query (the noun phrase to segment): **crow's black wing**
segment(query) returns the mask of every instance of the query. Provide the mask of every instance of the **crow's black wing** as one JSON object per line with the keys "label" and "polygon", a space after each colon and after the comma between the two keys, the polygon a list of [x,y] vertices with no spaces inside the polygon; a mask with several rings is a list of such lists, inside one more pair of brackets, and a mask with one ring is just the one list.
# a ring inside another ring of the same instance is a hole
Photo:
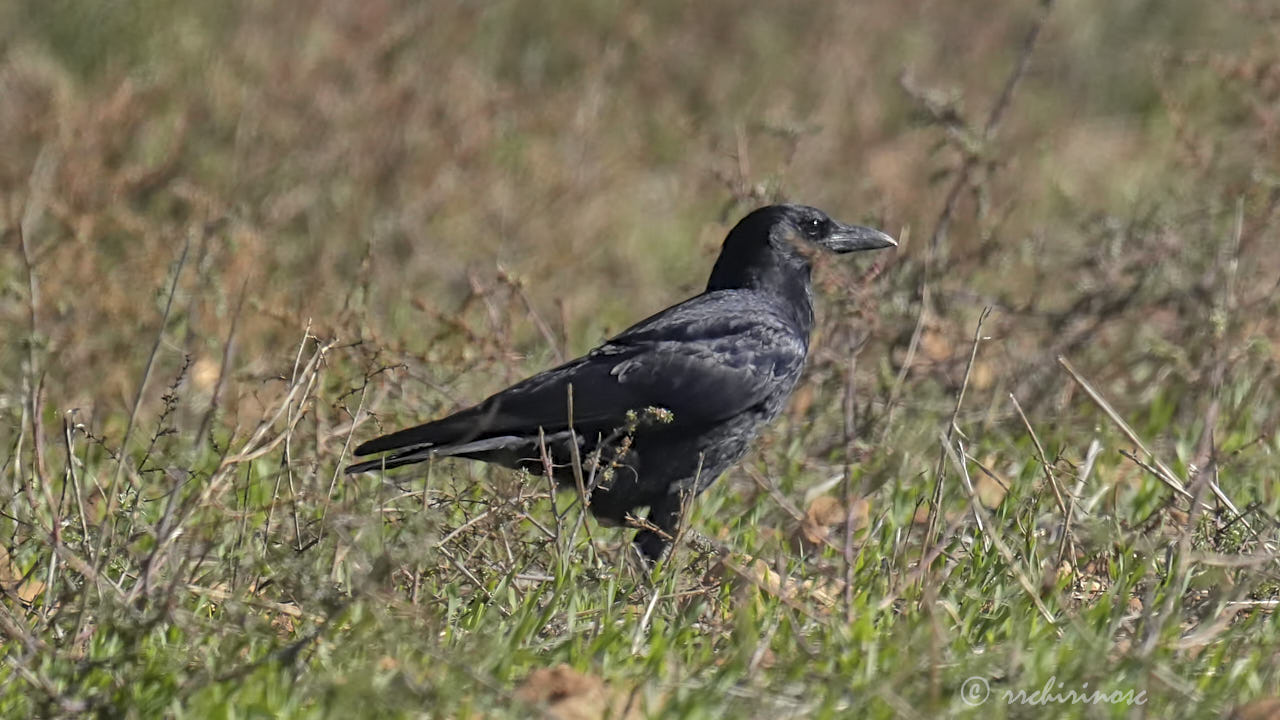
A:
{"label": "crow's black wing", "polygon": [[772,397],[798,374],[807,351],[807,338],[793,328],[768,299],[750,291],[732,290],[700,295],[641,322],[582,357],[524,380],[475,406],[436,421],[383,436],[355,448],[358,455],[416,447],[454,445],[507,436],[536,436],[540,428],[548,434],[569,427],[569,393],[572,386],[574,427],[582,433],[607,432],[625,425],[627,413],[655,406],[671,411],[674,424],[698,427],[731,417]]}
{"label": "crow's black wing", "polygon": [[705,425],[732,417],[775,396],[782,389],[788,390],[806,360],[808,334],[794,327],[770,298],[747,290],[728,290],[701,295],[633,326],[592,353],[589,357],[619,358],[610,371],[620,387],[646,401],[641,407],[656,406],[672,411],[676,424]]}

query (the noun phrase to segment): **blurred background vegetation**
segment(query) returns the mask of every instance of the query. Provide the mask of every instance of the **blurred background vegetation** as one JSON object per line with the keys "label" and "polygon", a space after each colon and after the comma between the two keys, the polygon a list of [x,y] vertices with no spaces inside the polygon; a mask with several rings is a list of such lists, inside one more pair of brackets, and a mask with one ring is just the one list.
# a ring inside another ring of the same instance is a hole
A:
{"label": "blurred background vegetation", "polygon": [[[221,220],[228,224],[195,245],[175,318],[184,328],[161,361],[218,362],[232,309],[245,297],[235,367],[251,372],[308,319],[348,341],[371,335],[421,351],[433,321],[413,301],[447,314],[500,266],[522,281],[533,305],[556,319],[574,351],[700,287],[727,226],[757,202],[782,196],[910,236],[896,261],[903,276],[923,260],[949,183],[968,152],[980,158],[940,256],[943,315],[971,319],[984,303],[1017,310],[1003,322],[1037,324],[1100,285],[1135,280],[1131,257],[1169,282],[1149,292],[1193,289],[1230,239],[1233,213],[1241,199],[1250,230],[1269,216],[1276,167],[1271,130],[1277,80],[1268,3],[1073,2],[1057,9],[995,140],[980,134],[1039,6],[1028,1],[986,5],[983,12],[951,3],[651,3],[639,8],[623,3],[180,3],[133,0],[121,3],[15,2],[3,10],[2,176],[9,233],[25,212],[36,216],[28,231],[45,297],[40,308],[51,386],[78,404],[120,401],[136,383],[138,353],[158,322],[158,298],[192,224]],[[1098,353],[1101,362],[1142,350],[1128,340],[1177,340],[1141,309],[1120,322],[1124,342]],[[909,294],[875,302],[894,317],[915,315]],[[12,302],[4,320],[22,328],[25,302]],[[15,301],[22,297],[20,264],[9,263]],[[5,367],[16,367],[22,344],[9,343]],[[1246,270],[1275,270],[1262,256]]]}
{"label": "blurred background vegetation", "polygon": [[[0,5],[0,237],[4,237],[0,433],[5,449],[5,540],[19,576],[56,575],[35,526],[67,518],[39,497],[40,482],[59,492],[63,465],[110,479],[118,461],[132,491],[88,510],[79,542],[91,544],[93,518],[107,521],[175,472],[221,478],[229,446],[283,404],[307,416],[308,442],[288,455],[290,500],[322,538],[331,501],[350,521],[369,515],[368,499],[332,476],[349,438],[468,403],[700,290],[726,230],[751,207],[780,199],[815,205],[846,221],[876,225],[903,240],[893,257],[824,264],[819,273],[821,322],[811,369],[788,418],[749,464],[801,508],[832,468],[909,528],[933,486],[937,445],[968,374],[968,393],[955,421],[996,476],[1021,478],[1043,491],[1041,459],[1063,472],[1080,466],[1093,439],[1109,449],[1092,482],[1127,490],[1135,509],[1123,528],[1170,504],[1140,467],[1115,453],[1128,443],[1056,361],[1063,355],[1185,480],[1211,472],[1237,506],[1265,515],[1276,501],[1276,382],[1280,265],[1280,7],[1270,0],[1118,0],[947,2],[580,2],[225,2],[14,0]],[[738,471],[714,493],[764,526],[782,512]],[[300,363],[330,340],[311,403],[289,406]],[[123,545],[114,583],[129,585],[155,547]],[[53,588],[13,603],[52,627]],[[127,537],[165,537],[164,521],[130,511]],[[305,546],[303,531],[268,513],[261,534]],[[1029,445],[1010,393],[1045,436],[1045,458]],[[220,488],[199,498],[206,528],[225,510]],[[975,322],[991,306],[978,358],[968,367]],[[751,536],[734,550],[783,547],[786,539]],[[84,456],[63,460],[64,419]],[[515,677],[535,663],[527,657],[487,677]],[[936,682],[906,692],[940,703]],[[964,495],[949,485],[943,495],[962,512]],[[153,453],[166,473],[143,473]],[[893,569],[908,567],[889,540]]]}

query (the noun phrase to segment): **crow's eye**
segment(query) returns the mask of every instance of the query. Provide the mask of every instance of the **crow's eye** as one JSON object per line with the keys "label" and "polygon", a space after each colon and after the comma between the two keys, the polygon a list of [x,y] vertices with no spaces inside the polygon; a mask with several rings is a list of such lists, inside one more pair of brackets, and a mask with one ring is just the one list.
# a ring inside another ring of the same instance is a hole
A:
{"label": "crow's eye", "polygon": [[825,223],[820,219],[814,219],[807,222],[804,227],[806,234],[812,237],[817,237],[822,233]]}

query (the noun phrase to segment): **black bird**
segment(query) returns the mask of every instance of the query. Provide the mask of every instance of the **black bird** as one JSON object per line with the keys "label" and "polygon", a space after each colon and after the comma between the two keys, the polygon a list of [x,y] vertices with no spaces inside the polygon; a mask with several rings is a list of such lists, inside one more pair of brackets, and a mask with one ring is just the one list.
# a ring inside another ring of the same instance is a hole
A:
{"label": "black bird", "polygon": [[634,542],[651,564],[662,556],[676,532],[683,498],[698,494],[743,456],[759,430],[778,416],[796,384],[805,362],[814,318],[810,277],[812,255],[821,248],[839,253],[896,246],[895,240],[879,230],[839,223],[818,209],[800,205],[772,205],[752,211],[729,232],[703,293],[645,319],[581,357],[534,376],[453,415],[367,441],[355,449],[356,456],[395,450],[384,457],[348,466],[346,472],[355,473],[421,462],[433,456],[458,456],[543,474],[549,465],[557,483],[576,487],[580,475],[593,516],[619,525],[637,508],[649,507],[648,522],[659,530],[641,529]]}

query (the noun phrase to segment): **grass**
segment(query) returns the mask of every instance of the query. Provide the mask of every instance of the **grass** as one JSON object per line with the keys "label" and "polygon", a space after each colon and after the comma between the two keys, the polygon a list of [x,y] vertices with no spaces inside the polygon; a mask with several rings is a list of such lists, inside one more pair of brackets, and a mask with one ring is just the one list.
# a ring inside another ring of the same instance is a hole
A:
{"label": "grass", "polygon": [[[1250,717],[1280,696],[1275,452],[1280,202],[1274,119],[1280,109],[1279,19],[1267,3],[996,2],[980,18],[961,6],[800,2],[788,8],[711,3],[571,3],[547,13],[523,4],[225,3],[216,11],[152,0],[87,13],[63,3],[16,2],[0,10],[0,233],[5,240],[0,461],[0,713],[6,717],[1026,717]],[[597,526],[544,480],[451,460],[384,477],[339,475],[353,442],[476,400],[698,290],[727,227],[748,208],[782,196],[894,232],[904,244],[894,256],[818,267],[819,322],[809,368],[790,408],[743,462],[694,503],[679,550],[650,575],[621,561],[630,532]]]}

